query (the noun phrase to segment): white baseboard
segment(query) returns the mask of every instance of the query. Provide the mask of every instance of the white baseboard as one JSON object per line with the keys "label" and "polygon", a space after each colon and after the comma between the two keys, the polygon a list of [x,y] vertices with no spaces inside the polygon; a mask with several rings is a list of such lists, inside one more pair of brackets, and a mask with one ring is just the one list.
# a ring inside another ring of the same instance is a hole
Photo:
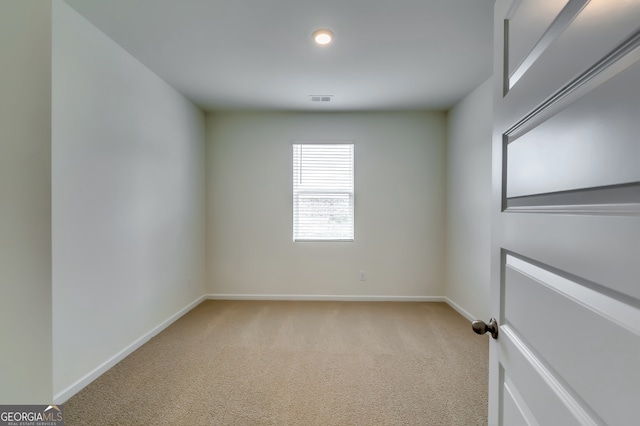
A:
{"label": "white baseboard", "polygon": [[78,392],[111,368],[130,354],[139,348],[151,339],[207,298],[203,295],[170,317],[112,357],[76,382],[62,391],[54,395],[53,403],[57,404],[62,404]]}
{"label": "white baseboard", "polygon": [[460,314],[464,317],[470,321],[477,319],[473,316],[467,311],[447,297],[443,297],[444,301]]}
{"label": "white baseboard", "polygon": [[440,296],[394,296],[350,295],[311,295],[289,294],[209,294],[204,297],[211,300],[265,300],[288,301],[382,301],[405,302],[446,302],[445,298]]}
{"label": "white baseboard", "polygon": [[442,302],[446,303],[468,320],[472,321],[476,318],[467,311],[447,297],[439,296],[390,296],[368,295],[311,295],[289,294],[206,294],[205,298],[211,300],[263,300],[286,301],[369,301],[392,302]]}

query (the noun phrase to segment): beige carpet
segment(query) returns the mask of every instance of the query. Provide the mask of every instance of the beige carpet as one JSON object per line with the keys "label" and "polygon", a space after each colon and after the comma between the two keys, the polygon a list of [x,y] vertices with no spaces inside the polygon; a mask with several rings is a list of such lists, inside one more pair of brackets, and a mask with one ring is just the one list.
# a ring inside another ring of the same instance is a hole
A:
{"label": "beige carpet", "polygon": [[469,322],[444,303],[207,301],[201,304],[70,399],[64,405],[66,425],[439,425],[483,425],[487,423],[487,390],[488,337],[473,334]]}

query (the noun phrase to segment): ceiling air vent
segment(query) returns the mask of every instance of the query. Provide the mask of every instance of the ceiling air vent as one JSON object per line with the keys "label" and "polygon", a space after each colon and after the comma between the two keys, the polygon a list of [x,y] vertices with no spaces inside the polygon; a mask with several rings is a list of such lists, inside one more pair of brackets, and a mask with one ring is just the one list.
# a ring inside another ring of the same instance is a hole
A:
{"label": "ceiling air vent", "polygon": [[330,102],[333,95],[309,95],[312,102]]}

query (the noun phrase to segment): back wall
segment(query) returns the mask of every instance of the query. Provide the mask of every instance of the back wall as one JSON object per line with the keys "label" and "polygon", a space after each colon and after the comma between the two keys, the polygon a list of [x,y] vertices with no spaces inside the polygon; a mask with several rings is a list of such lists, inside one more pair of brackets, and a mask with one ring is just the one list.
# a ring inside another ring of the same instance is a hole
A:
{"label": "back wall", "polygon": [[[217,295],[248,297],[299,296],[303,298],[318,296],[348,296],[398,299],[444,295],[445,182],[446,114],[438,112],[408,112],[330,113],[244,112],[216,112],[207,116],[207,275],[210,293]],[[292,141],[332,141],[336,140],[354,141],[355,145],[355,242],[292,242]],[[366,281],[360,281],[360,271],[366,271]]]}

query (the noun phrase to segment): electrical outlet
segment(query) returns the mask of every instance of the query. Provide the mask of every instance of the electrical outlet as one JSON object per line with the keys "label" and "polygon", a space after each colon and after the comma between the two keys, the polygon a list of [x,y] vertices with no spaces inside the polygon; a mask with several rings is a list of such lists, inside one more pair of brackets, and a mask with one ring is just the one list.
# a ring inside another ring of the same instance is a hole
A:
{"label": "electrical outlet", "polygon": [[365,271],[361,270],[363,271],[360,271],[359,277],[360,281],[366,281],[366,275]]}

